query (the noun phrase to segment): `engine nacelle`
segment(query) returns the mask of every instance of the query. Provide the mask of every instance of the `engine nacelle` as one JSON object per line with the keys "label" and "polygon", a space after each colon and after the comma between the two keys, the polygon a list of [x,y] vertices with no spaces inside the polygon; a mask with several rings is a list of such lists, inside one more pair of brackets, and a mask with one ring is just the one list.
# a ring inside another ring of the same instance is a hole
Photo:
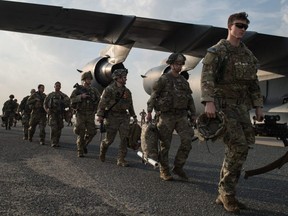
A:
{"label": "engine nacelle", "polygon": [[91,71],[92,73],[93,78],[92,83],[91,85],[98,89],[99,92],[101,93],[104,89],[106,87],[111,83],[112,79],[112,73],[117,69],[121,69],[125,68],[123,64],[122,63],[114,64],[114,65],[108,62],[108,57],[98,57],[85,65],[82,70],[84,72]]}

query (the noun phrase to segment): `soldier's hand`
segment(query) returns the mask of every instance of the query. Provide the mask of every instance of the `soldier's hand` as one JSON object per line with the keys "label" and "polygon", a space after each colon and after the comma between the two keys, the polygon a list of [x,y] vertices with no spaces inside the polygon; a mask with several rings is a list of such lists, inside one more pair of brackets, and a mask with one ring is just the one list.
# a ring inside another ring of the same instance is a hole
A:
{"label": "soldier's hand", "polygon": [[89,98],[90,96],[90,95],[86,93],[82,93],[81,96],[81,98],[86,99],[84,98]]}
{"label": "soldier's hand", "polygon": [[194,126],[196,123],[197,116],[193,115],[192,115],[188,117],[191,124],[192,125]]}
{"label": "soldier's hand", "polygon": [[206,114],[208,118],[216,118],[216,108],[214,102],[209,102],[211,101],[207,102],[206,101],[205,108],[205,114]]}
{"label": "soldier's hand", "polygon": [[262,122],[264,118],[264,115],[261,107],[256,107],[255,112],[256,116],[256,120],[260,122]]}
{"label": "soldier's hand", "polygon": [[99,123],[103,123],[104,118],[101,116],[97,116],[97,120]]}
{"label": "soldier's hand", "polygon": [[152,120],[152,116],[151,112],[148,112],[147,116],[146,120],[147,118],[147,122],[151,122]]}

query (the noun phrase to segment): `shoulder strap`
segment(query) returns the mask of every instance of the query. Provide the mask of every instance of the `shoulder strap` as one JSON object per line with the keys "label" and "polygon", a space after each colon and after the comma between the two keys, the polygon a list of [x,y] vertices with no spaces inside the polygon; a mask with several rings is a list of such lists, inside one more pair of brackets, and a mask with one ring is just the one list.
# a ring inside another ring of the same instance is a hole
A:
{"label": "shoulder strap", "polygon": [[[121,99],[117,100],[116,101],[107,111],[108,113],[120,100]],[[124,90],[120,97],[121,98],[122,98],[125,92],[126,87],[124,87]]]}

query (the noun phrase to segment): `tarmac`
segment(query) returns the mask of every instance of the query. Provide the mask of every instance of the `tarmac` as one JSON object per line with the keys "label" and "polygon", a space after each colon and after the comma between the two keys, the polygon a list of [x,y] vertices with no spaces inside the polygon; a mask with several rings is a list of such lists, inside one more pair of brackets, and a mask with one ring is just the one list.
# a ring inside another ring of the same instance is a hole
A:
{"label": "tarmac", "polygon": [[[88,148],[88,154],[83,158],[78,158],[76,150],[76,137],[73,133],[73,127],[64,127],[59,148],[52,148],[49,143],[49,136],[50,128],[46,127],[46,145],[39,145],[38,128],[32,142],[22,140],[22,127],[18,125],[10,130],[0,129],[0,165],[1,169],[0,182],[0,215],[6,216],[25,215],[40,216],[49,215],[91,215],[120,216],[125,215],[186,216],[207,216],[234,215],[225,211],[222,206],[215,204],[219,174],[224,154],[223,144],[219,142],[204,142],[194,141],[192,150],[184,168],[189,177],[189,182],[182,181],[175,176],[175,180],[166,182],[159,179],[159,170],[148,164],[143,163],[136,151],[129,149],[126,159],[130,162],[130,167],[120,167],[116,165],[116,160],[119,141],[118,136],[108,150],[104,164],[98,159],[100,138],[99,131]],[[249,154],[237,188],[237,198],[248,206],[248,210],[241,210],[240,215],[267,216],[288,216],[288,163],[281,168],[263,174],[244,179],[244,170],[254,169],[268,164],[285,154],[287,150],[281,142],[272,138],[261,138],[258,144],[254,145]],[[171,168],[179,143],[179,138],[174,134],[169,157]]]}

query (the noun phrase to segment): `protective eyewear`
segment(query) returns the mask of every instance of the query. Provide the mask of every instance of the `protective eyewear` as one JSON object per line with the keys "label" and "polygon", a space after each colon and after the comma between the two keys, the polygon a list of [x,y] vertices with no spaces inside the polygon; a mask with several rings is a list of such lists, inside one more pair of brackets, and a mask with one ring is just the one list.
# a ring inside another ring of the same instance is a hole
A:
{"label": "protective eyewear", "polygon": [[177,65],[181,66],[185,65],[185,62],[179,61],[175,61],[174,64]]}
{"label": "protective eyewear", "polygon": [[248,29],[248,25],[243,23],[234,23],[234,24],[237,28],[242,29],[244,28],[246,31]]}

